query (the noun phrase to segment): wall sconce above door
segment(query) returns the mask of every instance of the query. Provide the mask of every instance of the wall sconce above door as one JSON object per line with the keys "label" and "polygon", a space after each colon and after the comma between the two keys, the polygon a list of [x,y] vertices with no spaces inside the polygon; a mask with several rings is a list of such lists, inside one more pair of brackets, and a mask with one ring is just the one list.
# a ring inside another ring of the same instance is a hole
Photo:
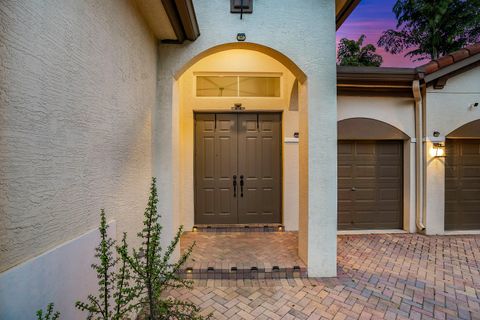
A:
{"label": "wall sconce above door", "polygon": [[431,149],[430,150],[430,155],[433,157],[445,157],[445,145],[442,143],[434,143]]}
{"label": "wall sconce above door", "polygon": [[231,13],[235,13],[240,14],[240,19],[244,18],[243,17],[243,14],[249,14],[253,13],[253,0],[230,0],[231,4],[230,8],[231,12]]}

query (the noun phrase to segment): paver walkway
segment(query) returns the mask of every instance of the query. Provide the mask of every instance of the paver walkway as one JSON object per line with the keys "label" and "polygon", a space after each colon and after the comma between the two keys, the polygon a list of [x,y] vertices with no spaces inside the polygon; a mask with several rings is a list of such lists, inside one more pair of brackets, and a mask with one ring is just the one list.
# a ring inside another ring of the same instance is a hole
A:
{"label": "paver walkway", "polygon": [[[294,273],[300,275],[300,270],[304,271],[306,267],[302,260],[297,256],[298,238],[297,232],[228,232],[220,233],[198,232],[187,232],[182,235],[181,242],[182,252],[196,242],[195,246],[191,256],[184,266],[193,270],[193,271],[215,279],[214,273],[218,277],[227,279],[235,275],[230,272],[231,268],[237,268],[236,276],[240,277],[244,274],[250,276],[250,268],[255,268],[260,272],[254,273],[260,276],[265,277],[279,276],[284,278],[288,275],[292,278]],[[277,268],[278,272],[272,273],[272,268]],[[294,268],[298,268],[298,272],[294,272]],[[214,269],[208,273],[208,268]]]}
{"label": "paver walkway", "polygon": [[200,306],[204,314],[213,313],[214,319],[480,319],[480,236],[427,236],[407,234],[393,234],[391,235],[351,235],[338,237],[338,278],[324,279],[311,279],[213,280],[195,280],[193,290],[183,289],[170,291],[169,295],[192,301]]}

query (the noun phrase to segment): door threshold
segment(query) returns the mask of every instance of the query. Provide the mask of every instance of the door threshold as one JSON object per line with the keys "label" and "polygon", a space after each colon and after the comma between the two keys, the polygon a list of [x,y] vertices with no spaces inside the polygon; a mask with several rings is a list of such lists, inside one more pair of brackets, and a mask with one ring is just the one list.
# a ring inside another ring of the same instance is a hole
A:
{"label": "door threshold", "polygon": [[198,224],[193,226],[192,231],[195,232],[211,232],[215,233],[230,232],[285,232],[285,227],[281,224],[270,224],[268,223],[264,224],[260,224],[256,223],[254,224]]}
{"label": "door threshold", "polygon": [[356,235],[375,234],[404,234],[408,233],[407,231],[399,229],[383,229],[379,230],[374,229],[370,230],[338,230],[337,233],[339,235]]}

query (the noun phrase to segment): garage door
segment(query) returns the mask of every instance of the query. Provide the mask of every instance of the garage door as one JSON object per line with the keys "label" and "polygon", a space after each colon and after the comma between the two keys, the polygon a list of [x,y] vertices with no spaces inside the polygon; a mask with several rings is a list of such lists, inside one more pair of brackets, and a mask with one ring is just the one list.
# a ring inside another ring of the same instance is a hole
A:
{"label": "garage door", "polygon": [[338,146],[338,229],[342,230],[363,229],[402,229],[403,223],[403,141],[339,141]]}
{"label": "garage door", "polygon": [[445,230],[469,230],[480,229],[480,140],[451,140],[447,139],[446,146],[445,181]]}

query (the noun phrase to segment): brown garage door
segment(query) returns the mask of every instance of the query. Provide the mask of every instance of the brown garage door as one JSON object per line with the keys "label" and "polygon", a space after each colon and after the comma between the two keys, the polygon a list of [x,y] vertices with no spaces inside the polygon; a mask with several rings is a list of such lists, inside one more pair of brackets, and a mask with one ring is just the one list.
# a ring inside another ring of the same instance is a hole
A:
{"label": "brown garage door", "polygon": [[447,139],[446,146],[445,181],[445,230],[467,230],[480,229],[480,140],[455,140]]}
{"label": "brown garage door", "polygon": [[402,229],[403,223],[403,141],[338,141],[338,229],[342,230],[365,229]]}

